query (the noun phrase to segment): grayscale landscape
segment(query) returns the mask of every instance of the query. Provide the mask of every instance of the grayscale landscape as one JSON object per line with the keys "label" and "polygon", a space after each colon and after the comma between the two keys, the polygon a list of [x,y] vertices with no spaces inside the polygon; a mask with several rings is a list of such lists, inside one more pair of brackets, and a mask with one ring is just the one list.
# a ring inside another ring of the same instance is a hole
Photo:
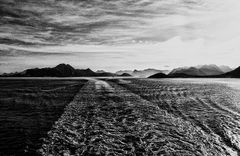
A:
{"label": "grayscale landscape", "polygon": [[0,0],[0,156],[240,156],[240,45],[240,0],[234,0],[62,0]]}

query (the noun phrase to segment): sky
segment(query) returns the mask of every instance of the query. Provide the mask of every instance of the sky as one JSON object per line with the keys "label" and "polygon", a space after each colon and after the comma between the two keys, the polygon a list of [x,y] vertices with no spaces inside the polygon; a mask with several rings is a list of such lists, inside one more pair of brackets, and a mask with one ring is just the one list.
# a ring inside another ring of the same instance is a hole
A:
{"label": "sky", "polygon": [[53,67],[60,63],[67,63],[76,68],[90,68],[93,70],[98,70],[115,71],[125,69],[142,69],[147,68],[166,69],[170,69],[183,66],[191,66],[203,64],[208,64],[227,65],[234,68],[240,65],[239,61],[240,57],[239,53],[240,49],[240,0],[234,0],[14,0],[0,0],[0,73],[20,71],[27,68],[44,67]]}

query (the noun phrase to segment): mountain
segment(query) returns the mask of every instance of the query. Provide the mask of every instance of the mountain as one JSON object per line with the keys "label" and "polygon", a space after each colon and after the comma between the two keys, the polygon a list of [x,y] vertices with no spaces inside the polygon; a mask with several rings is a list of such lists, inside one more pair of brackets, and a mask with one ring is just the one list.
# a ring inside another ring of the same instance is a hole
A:
{"label": "mountain", "polygon": [[134,72],[131,70],[121,70],[116,72],[117,75],[121,75],[125,73],[130,74],[130,75]]}
{"label": "mountain", "polygon": [[13,76],[18,76],[35,77],[42,77],[46,76],[61,77],[66,77],[73,76],[75,73],[75,69],[71,66],[67,64],[60,64],[55,67],[53,68],[40,68],[28,69],[22,72],[16,74],[10,75]]}
{"label": "mountain", "polygon": [[96,73],[90,69],[74,69],[71,65],[67,64],[60,64],[55,67],[51,68],[38,68],[28,69],[22,72],[20,72],[5,74],[4,74],[0,76],[11,77],[83,77],[100,76],[115,76],[115,74],[104,72],[100,73]]}
{"label": "mountain", "polygon": [[64,77],[73,76],[75,73],[75,69],[71,66],[68,64],[60,64],[55,67],[54,68],[57,72],[58,70],[59,75]]}
{"label": "mountain", "polygon": [[105,73],[107,71],[101,70],[97,70],[96,73]]}
{"label": "mountain", "polygon": [[133,76],[127,73],[124,73],[118,76],[128,77]]}
{"label": "mountain", "polygon": [[[186,75],[193,76],[205,76],[220,75],[225,73],[221,68],[215,65],[211,64],[212,65],[201,65],[193,67],[185,67],[173,69],[169,74],[169,75],[173,77],[177,75],[180,76],[180,74],[184,74],[186,77]],[[224,68],[226,70],[230,70],[225,67]]]}
{"label": "mountain", "polygon": [[55,67],[51,68],[44,68],[38,69],[40,68],[31,69],[27,69],[23,75],[23,76],[32,77],[47,77],[45,76],[54,77],[64,77],[83,76],[95,76],[95,72],[89,69],[74,69],[71,65],[67,64],[60,64]]}
{"label": "mountain", "polygon": [[129,70],[125,70],[119,71],[115,73],[106,72],[102,70],[97,70],[99,71],[95,72],[88,68],[89,69],[76,69],[71,66],[72,65],[62,63],[52,68],[38,68],[28,69],[21,72],[9,73],[7,74],[5,73],[1,75],[0,76],[5,77],[89,77],[94,76],[98,77],[119,76],[129,76],[145,78],[145,77],[156,78],[169,78],[180,77],[184,78],[189,77],[227,77],[240,78],[240,67],[234,70],[227,66],[205,65],[201,65],[193,67],[183,67],[174,69],[167,75],[165,74],[169,71],[167,70],[148,69],[140,70],[135,70],[133,71]]}
{"label": "mountain", "polygon": [[96,73],[98,76],[103,76],[101,77],[110,76],[119,76],[113,73],[107,72],[103,70],[97,70]]}
{"label": "mountain", "polygon": [[145,78],[158,73],[167,73],[168,71],[169,70],[164,70],[150,69],[145,69],[143,70],[134,70],[132,74],[131,75],[135,77],[140,77]]}
{"label": "mountain", "polygon": [[134,77],[138,77],[145,78],[158,73],[165,73],[165,74],[169,71],[167,70],[161,70],[153,69],[149,68],[149,69],[140,70],[136,70],[136,68],[134,71],[128,70],[123,70],[116,72],[116,74],[121,75],[125,73],[129,74]]}
{"label": "mountain", "polygon": [[90,69],[89,68],[87,69],[75,69],[75,74],[73,76],[79,77],[90,76],[95,76],[98,74],[96,73]]}
{"label": "mountain", "polygon": [[202,76],[207,76],[216,75],[220,75],[224,73],[226,73],[220,69],[221,68],[216,65],[213,64],[209,65],[203,65],[198,69],[205,74],[201,75]]}
{"label": "mountain", "polygon": [[168,74],[171,76],[173,76],[177,74],[182,74],[191,75],[195,75],[199,76],[205,74],[203,72],[195,67],[191,67],[187,68],[179,68],[175,69]]}
{"label": "mountain", "polygon": [[234,70],[233,70],[222,75],[221,76],[221,77],[234,78],[240,78],[240,65],[239,67]]}
{"label": "mountain", "polygon": [[[182,67],[173,69],[168,75],[158,74],[153,75],[148,78],[220,78],[227,77],[236,78],[240,78],[240,67],[232,71],[232,70],[230,67],[226,66],[219,66],[212,64],[208,65],[200,65],[193,67]],[[227,71],[229,72],[226,72]]]}
{"label": "mountain", "polygon": [[152,75],[147,78],[169,78],[169,76],[163,73],[158,73],[153,75]]}
{"label": "mountain", "polygon": [[218,67],[225,73],[232,71],[233,69],[228,66],[222,65]]}

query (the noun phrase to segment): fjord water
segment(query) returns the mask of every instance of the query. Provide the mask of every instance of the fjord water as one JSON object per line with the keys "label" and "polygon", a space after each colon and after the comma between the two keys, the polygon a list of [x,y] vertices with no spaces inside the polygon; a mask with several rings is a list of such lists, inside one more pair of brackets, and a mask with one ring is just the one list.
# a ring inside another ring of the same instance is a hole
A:
{"label": "fjord water", "polygon": [[[70,154],[94,152],[95,148],[104,153],[109,152],[118,155],[119,152],[131,154],[141,153],[145,155],[157,154],[155,155],[171,155],[176,154],[189,155],[240,155],[240,110],[239,106],[240,100],[240,79],[124,79],[106,79],[103,81],[91,81],[87,83],[75,80],[4,80],[0,80],[0,155],[33,155],[36,149],[43,147],[42,152],[48,153],[50,148],[52,153],[58,153],[58,150],[70,152]],[[40,138],[46,138],[42,147]],[[68,107],[63,110],[66,105]]]}
{"label": "fjord water", "polygon": [[81,81],[57,80],[40,80],[24,79],[18,80],[14,79],[10,80],[2,79],[0,81],[0,155],[37,155],[36,151],[41,145],[41,138],[47,135],[47,132],[51,129],[52,125],[58,118],[63,112],[64,107],[71,101],[74,96],[79,90],[83,84]]}
{"label": "fjord water", "polygon": [[[134,80],[130,83],[122,85],[143,98],[157,105],[164,110],[178,118],[182,119],[186,122],[190,122],[196,128],[199,133],[203,135],[206,140],[210,138],[211,139],[203,143],[198,143],[202,148],[201,152],[210,155],[240,155],[240,109],[239,105],[240,101],[240,87],[239,89],[240,79],[152,79],[150,80]],[[207,152],[205,151],[209,145],[213,149]],[[188,142],[193,142],[195,140],[187,139]],[[192,137],[193,133],[189,133],[189,137]],[[191,155],[199,155],[195,153]],[[197,148],[191,145],[190,147]],[[188,129],[187,132],[192,130]]]}
{"label": "fjord water", "polygon": [[41,151],[43,155],[57,155],[61,153],[65,155],[170,155],[183,156],[188,155],[194,156],[211,155],[217,156],[236,155],[240,155],[240,146],[239,142],[240,134],[240,113],[238,105],[239,89],[232,87],[237,85],[239,80],[225,79],[224,80],[218,79],[105,79],[104,81],[96,80],[91,80],[81,89],[72,102],[68,105],[63,114],[54,125],[43,145]]}

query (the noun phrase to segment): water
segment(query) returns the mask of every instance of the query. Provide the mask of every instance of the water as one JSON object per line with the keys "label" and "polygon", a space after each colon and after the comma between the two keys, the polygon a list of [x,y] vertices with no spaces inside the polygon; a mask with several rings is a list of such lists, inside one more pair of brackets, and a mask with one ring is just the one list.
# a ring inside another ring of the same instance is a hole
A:
{"label": "water", "polygon": [[176,78],[174,79],[164,79],[164,81],[169,81],[183,83],[185,82],[186,83],[204,84],[223,84],[231,87],[236,89],[240,89],[240,79],[236,78],[223,78],[225,79],[221,78]]}
{"label": "water", "polygon": [[[198,152],[202,155],[211,153],[213,155],[240,155],[240,79],[132,79],[113,81],[110,79],[89,85],[85,85],[85,91],[80,88],[86,83],[81,80],[52,80],[48,79],[42,80],[38,79],[32,80],[27,79],[18,80],[14,80],[0,80],[0,155],[36,155],[36,149],[40,148],[43,141],[39,138],[48,138],[47,133],[52,127],[57,120],[64,121],[57,124],[61,129],[55,128],[52,132],[56,133],[60,136],[64,135],[66,126],[71,126],[67,130],[66,136],[73,139],[73,145],[66,148],[80,150],[79,146],[74,147],[77,141],[83,150],[89,149],[82,147],[81,141],[93,141],[95,146],[85,144],[93,149],[99,149],[103,147],[111,147],[113,142],[116,146],[116,151],[126,152],[121,146],[125,144],[127,150],[134,149],[152,153],[159,152],[166,155],[180,152],[193,154]],[[78,139],[73,135],[82,136],[74,131],[76,124],[84,122],[76,127],[81,128],[88,137]],[[77,97],[67,111],[62,110],[72,100],[74,96]],[[90,138],[103,137],[101,144]],[[63,136],[60,141],[70,143]],[[74,113],[78,114],[73,118],[68,115]],[[136,139],[129,139],[130,133],[132,137],[137,135]],[[122,127],[128,132],[117,130]],[[81,101],[86,105],[78,105]],[[80,120],[82,119],[91,117],[89,120]],[[71,119],[76,119],[76,122],[72,123]],[[63,144],[63,149],[69,144]],[[63,114],[67,115],[60,118],[58,118]],[[83,126],[89,125],[91,129]],[[102,133],[98,135],[95,130]],[[95,89],[102,92],[94,92]],[[121,117],[121,112],[125,113]],[[112,90],[108,91],[109,86]],[[134,140],[134,144],[130,143]]]}
{"label": "water", "polygon": [[91,81],[83,87],[55,125],[53,129],[49,134],[42,150],[44,154],[51,154],[56,155],[60,153],[69,155],[103,155],[107,154],[114,155],[196,155],[212,155],[217,156],[236,155],[240,155],[240,113],[237,100],[240,94],[238,89],[234,87],[238,80],[204,79],[131,79],[126,80],[110,79],[103,81]]}
{"label": "water", "polygon": [[[232,155],[239,155],[240,153],[240,108],[239,104],[240,102],[240,91],[239,89],[240,79],[156,79],[146,80],[142,80],[132,80],[132,83],[124,84],[123,86],[147,100],[159,106],[159,108],[164,110],[178,118],[180,118],[187,122],[191,123],[199,129],[199,133],[205,133],[206,138],[211,136],[215,136],[213,140],[218,143],[209,142],[207,143],[214,147],[214,144],[218,144],[218,146]],[[221,155],[226,155],[226,153],[220,152]],[[192,141],[190,138],[188,141]]]}
{"label": "water", "polygon": [[79,90],[84,83],[80,81],[54,80],[28,80],[0,80],[0,148],[0,155],[37,155],[36,150],[40,147],[42,142],[41,138],[44,137],[51,128],[53,124],[63,112],[64,107],[71,101],[74,96]]}

